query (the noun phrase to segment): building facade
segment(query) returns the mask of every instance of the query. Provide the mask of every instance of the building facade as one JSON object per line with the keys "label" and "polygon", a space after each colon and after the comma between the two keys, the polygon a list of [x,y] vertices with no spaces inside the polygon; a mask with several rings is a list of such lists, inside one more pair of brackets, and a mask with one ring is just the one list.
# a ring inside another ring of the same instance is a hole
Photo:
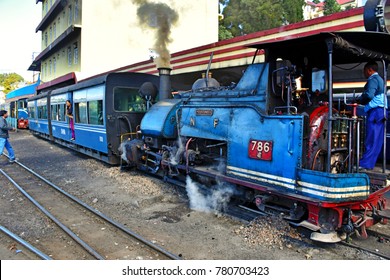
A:
{"label": "building facade", "polygon": [[[312,0],[306,0],[303,9],[303,14],[304,20],[314,19],[319,17],[324,16],[324,5],[325,0],[321,0],[316,3]],[[336,0],[337,4],[340,5],[341,11],[343,11],[355,8],[364,6],[366,4],[367,0]]]}
{"label": "building facade", "polygon": [[[42,49],[28,70],[40,71],[42,84],[54,85],[68,80],[83,79],[116,68],[161,55],[161,46],[166,48],[168,52],[174,52],[218,41],[218,0],[201,0],[193,1],[171,0],[154,1],[148,0],[36,0],[36,4],[42,4],[42,19],[36,28],[36,32],[41,32],[42,41],[41,43]],[[167,18],[165,27],[159,20],[162,16]],[[194,20],[197,24],[194,29]]]}

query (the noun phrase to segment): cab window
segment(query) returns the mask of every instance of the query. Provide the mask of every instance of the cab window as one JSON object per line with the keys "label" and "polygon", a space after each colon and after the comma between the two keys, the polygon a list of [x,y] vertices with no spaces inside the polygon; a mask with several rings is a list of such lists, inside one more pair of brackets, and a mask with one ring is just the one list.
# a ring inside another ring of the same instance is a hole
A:
{"label": "cab window", "polygon": [[114,88],[114,109],[115,111],[126,112],[146,112],[146,106],[145,102],[139,94],[138,89],[139,88],[133,88],[118,87]]}

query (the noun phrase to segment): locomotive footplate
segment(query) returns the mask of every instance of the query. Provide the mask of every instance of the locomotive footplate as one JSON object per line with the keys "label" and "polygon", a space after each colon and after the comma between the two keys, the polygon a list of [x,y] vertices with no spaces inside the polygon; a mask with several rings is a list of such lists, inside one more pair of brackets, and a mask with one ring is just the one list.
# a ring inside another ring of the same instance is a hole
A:
{"label": "locomotive footplate", "polygon": [[369,170],[367,170],[362,173],[366,173],[369,176],[371,184],[373,184],[384,187],[385,186],[387,185],[388,174],[384,173],[377,172]]}

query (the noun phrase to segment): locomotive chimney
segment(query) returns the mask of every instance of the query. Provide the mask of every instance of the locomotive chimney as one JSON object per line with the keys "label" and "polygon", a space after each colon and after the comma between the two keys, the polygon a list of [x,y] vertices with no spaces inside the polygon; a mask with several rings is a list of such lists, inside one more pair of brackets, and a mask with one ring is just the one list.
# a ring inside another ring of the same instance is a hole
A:
{"label": "locomotive chimney", "polygon": [[159,90],[159,100],[167,99],[170,97],[171,93],[171,85],[170,74],[172,69],[170,68],[166,68],[160,67],[162,68],[158,68],[159,72],[160,79]]}

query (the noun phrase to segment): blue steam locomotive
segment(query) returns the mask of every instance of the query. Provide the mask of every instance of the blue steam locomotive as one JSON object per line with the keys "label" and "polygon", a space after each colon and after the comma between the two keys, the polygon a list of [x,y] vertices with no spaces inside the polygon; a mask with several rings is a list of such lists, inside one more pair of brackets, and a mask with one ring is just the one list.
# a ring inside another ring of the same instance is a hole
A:
{"label": "blue steam locomotive", "polygon": [[[366,228],[378,222],[386,222],[390,215],[384,195],[390,190],[390,182],[386,163],[386,152],[383,153],[384,163],[371,172],[359,172],[359,159],[362,153],[364,138],[364,117],[356,115],[356,105],[347,100],[334,100],[333,88],[334,76],[345,77],[351,76],[348,69],[357,68],[361,71],[364,63],[375,58],[382,67],[381,75],[388,77],[386,70],[390,61],[390,34],[374,32],[327,32],[285,40],[261,43],[250,46],[265,52],[265,61],[248,66],[238,84],[221,85],[207,73],[205,77],[196,81],[191,90],[177,93],[173,99],[160,98],[143,117],[140,127],[142,137],[122,143],[123,159],[140,170],[162,176],[166,181],[173,182],[194,180],[212,188],[222,183],[234,185],[239,194],[254,202],[260,210],[277,209],[290,214],[285,217],[298,225],[309,228],[313,231],[311,239],[324,242],[338,242],[356,231],[363,237],[367,235]],[[160,77],[160,83],[169,83],[166,77]]]}

